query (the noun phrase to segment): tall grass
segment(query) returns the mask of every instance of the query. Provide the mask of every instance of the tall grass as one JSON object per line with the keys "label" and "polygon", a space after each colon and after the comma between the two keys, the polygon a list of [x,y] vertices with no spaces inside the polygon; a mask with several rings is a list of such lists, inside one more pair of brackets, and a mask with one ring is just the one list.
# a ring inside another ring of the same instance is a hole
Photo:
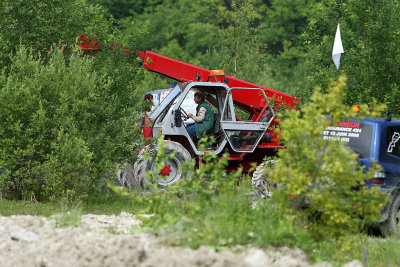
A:
{"label": "tall grass", "polygon": [[197,248],[201,246],[210,246],[220,249],[224,247],[255,245],[259,247],[278,246],[296,246],[311,237],[306,230],[296,225],[290,220],[284,217],[275,207],[270,205],[268,202],[260,203],[253,209],[251,208],[252,197],[248,194],[250,190],[247,184],[243,183],[240,187],[235,190],[218,194],[207,201],[203,201],[200,196],[197,200],[192,200],[190,206],[195,208],[197,212],[191,213],[187,212],[189,207],[183,203],[175,203],[176,207],[170,206],[166,211],[170,220],[165,220],[165,214],[155,214],[145,225],[151,229],[157,234],[164,235],[170,244],[189,246],[193,248]]}

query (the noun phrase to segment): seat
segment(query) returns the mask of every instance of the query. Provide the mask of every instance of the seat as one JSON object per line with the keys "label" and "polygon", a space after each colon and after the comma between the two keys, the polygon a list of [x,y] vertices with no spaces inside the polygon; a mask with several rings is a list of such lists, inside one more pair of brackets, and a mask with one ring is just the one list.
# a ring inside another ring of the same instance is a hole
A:
{"label": "seat", "polygon": [[213,144],[207,147],[207,149],[211,150],[215,150],[218,147],[221,140],[220,140],[223,135],[223,133],[220,128],[220,121],[221,117],[220,113],[214,113],[214,126],[212,132],[210,133],[209,134],[210,137],[214,137],[214,138],[216,142]]}
{"label": "seat", "polygon": [[221,118],[220,113],[214,113],[214,126],[212,134],[215,136],[219,134],[220,130],[220,120]]}

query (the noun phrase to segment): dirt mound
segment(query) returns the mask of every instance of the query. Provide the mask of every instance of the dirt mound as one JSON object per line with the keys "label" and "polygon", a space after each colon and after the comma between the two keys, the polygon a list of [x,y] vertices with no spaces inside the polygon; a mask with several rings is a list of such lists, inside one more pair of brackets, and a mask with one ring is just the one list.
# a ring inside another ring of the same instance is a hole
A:
{"label": "dirt mound", "polygon": [[[254,248],[250,249],[244,254],[237,254],[230,251],[216,252],[212,249],[203,247],[197,250],[185,248],[164,246],[153,236],[145,233],[129,234],[140,225],[140,217],[125,213],[118,216],[96,215],[82,215],[83,226],[74,228],[55,228],[55,219],[31,216],[20,216],[0,217],[0,237],[2,241],[0,245],[0,266],[139,266],[250,266],[254,267],[263,266],[309,266],[306,256],[302,251],[289,249],[278,252],[272,250],[266,253],[262,250]],[[329,264],[321,264],[318,266],[332,266]]]}

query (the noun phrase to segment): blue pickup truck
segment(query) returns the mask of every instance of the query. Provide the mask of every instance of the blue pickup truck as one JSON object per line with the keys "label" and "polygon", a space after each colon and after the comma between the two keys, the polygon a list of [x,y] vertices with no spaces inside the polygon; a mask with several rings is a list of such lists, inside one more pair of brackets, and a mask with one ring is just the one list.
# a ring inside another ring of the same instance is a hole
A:
{"label": "blue pickup truck", "polygon": [[383,210],[381,219],[379,221],[381,231],[383,235],[400,235],[400,227],[400,120],[392,120],[390,114],[385,118],[366,118],[361,121],[343,121],[337,126],[330,127],[326,128],[323,134],[323,138],[333,140],[342,141],[348,144],[359,156],[360,163],[368,170],[374,168],[375,164],[379,164],[384,169],[375,171],[374,177],[366,181],[366,185],[370,187],[378,187],[390,193],[391,197],[390,204]]}

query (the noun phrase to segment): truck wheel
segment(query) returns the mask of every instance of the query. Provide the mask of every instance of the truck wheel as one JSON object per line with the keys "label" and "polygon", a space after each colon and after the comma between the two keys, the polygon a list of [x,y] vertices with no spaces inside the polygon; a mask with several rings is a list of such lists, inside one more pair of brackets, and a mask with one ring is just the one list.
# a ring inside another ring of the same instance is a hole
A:
{"label": "truck wheel", "polygon": [[268,169],[272,167],[273,167],[274,163],[272,160],[266,162],[262,162],[256,169],[253,173],[252,179],[251,182],[254,187],[255,187],[256,191],[256,196],[260,198],[266,199],[271,197],[271,193],[270,191],[272,187],[271,183],[268,180]]}
{"label": "truck wheel", "polygon": [[[149,159],[144,159],[143,153],[140,154],[138,159],[134,166],[134,175],[143,189],[148,189],[147,183],[156,184],[160,186],[166,186],[171,185],[183,178],[187,178],[189,174],[188,172],[183,173],[183,166],[186,161],[191,161],[192,159],[190,153],[180,144],[176,142],[170,141],[164,141],[168,142],[168,146],[166,150],[165,155],[167,156],[174,152],[175,152],[174,158],[169,159],[164,162],[164,166],[158,174],[155,170],[155,162]],[[151,171],[149,178],[147,172]]]}
{"label": "truck wheel", "polygon": [[383,235],[386,236],[395,235],[399,235],[400,233],[399,229],[400,223],[400,193],[397,193],[393,200],[390,204],[388,214],[388,219],[381,223],[380,224],[380,229]]}

